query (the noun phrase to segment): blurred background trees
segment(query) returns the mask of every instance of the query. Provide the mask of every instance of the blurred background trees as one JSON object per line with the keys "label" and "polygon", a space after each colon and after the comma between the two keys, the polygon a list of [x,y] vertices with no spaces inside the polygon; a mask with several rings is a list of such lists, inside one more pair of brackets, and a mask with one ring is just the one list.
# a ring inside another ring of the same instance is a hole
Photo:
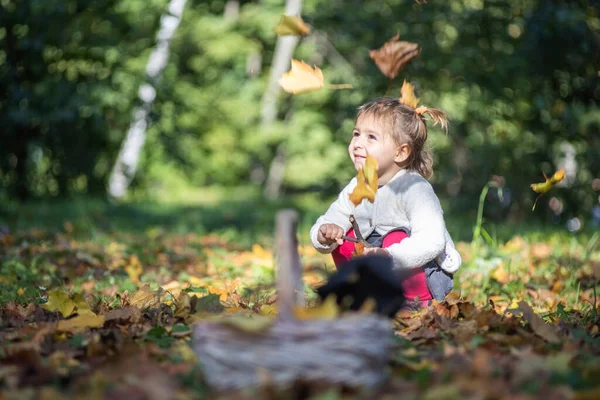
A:
{"label": "blurred background trees", "polygon": [[[157,91],[146,141],[130,196],[153,199],[166,191],[171,194],[212,185],[263,187],[278,153],[285,152],[281,196],[310,192],[330,197],[354,174],[345,154],[358,105],[387,91],[388,82],[368,56],[368,50],[377,48],[398,32],[401,39],[419,43],[423,52],[396,77],[389,94],[397,97],[403,78],[416,85],[422,104],[447,110],[452,122],[447,137],[437,128],[430,129],[430,142],[436,158],[434,186],[452,212],[473,211],[483,186],[492,178],[505,186],[501,198],[491,190],[489,213],[499,218],[529,216],[534,196],[528,183],[543,181],[542,171],[550,174],[565,165],[568,177],[549,208],[550,196],[539,204],[534,215],[589,215],[599,201],[600,179],[600,18],[598,2],[583,0],[452,0],[419,4],[411,0],[303,0],[302,15],[314,32],[299,41],[293,57],[321,67],[328,83],[351,83],[355,89],[318,91],[292,97],[280,91],[276,121],[261,125],[261,100],[266,89],[277,37],[273,31],[285,9],[285,0],[188,0],[180,27],[171,43],[169,62],[155,86]],[[106,196],[106,182],[139,101],[136,94],[145,77],[145,68],[167,0],[98,0],[30,1],[0,0],[0,198],[5,200],[78,195]]]}

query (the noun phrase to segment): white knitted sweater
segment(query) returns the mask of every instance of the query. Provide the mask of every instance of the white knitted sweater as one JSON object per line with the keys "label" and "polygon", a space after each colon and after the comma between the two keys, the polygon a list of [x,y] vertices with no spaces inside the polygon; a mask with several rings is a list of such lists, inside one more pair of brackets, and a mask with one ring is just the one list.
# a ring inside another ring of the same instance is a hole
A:
{"label": "white knitted sweater", "polygon": [[461,266],[461,259],[445,226],[441,205],[429,182],[416,172],[402,169],[390,181],[377,190],[374,204],[365,200],[356,207],[349,199],[349,195],[357,184],[356,178],[353,178],[340,194],[338,198],[316,222],[311,229],[310,234],[313,245],[320,253],[329,253],[337,247],[335,243],[329,246],[322,245],[317,241],[318,230],[321,224],[332,223],[338,225],[346,232],[350,229],[349,215],[354,214],[362,235],[366,238],[375,230],[383,236],[394,229],[402,228],[407,229],[410,236],[402,241],[387,248],[393,259],[395,268],[411,268],[423,266],[435,258],[445,272],[453,273]]}

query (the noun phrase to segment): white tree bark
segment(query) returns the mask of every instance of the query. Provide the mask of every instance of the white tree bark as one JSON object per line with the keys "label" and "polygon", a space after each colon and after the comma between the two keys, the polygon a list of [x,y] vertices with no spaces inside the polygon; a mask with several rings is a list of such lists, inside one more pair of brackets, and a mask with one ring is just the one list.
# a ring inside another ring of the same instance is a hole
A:
{"label": "white tree bark", "polygon": [[149,123],[149,114],[153,102],[156,97],[156,91],[153,85],[157,82],[168,61],[169,53],[169,43],[180,23],[184,9],[187,0],[170,0],[166,10],[161,17],[159,30],[157,34],[157,42],[151,53],[146,66],[147,82],[140,87],[138,95],[142,104],[134,110],[132,123],[123,142],[109,179],[108,188],[108,193],[110,197],[118,199],[124,196],[135,174],[140,156],[146,137],[146,130]]}
{"label": "white tree bark", "polygon": [[[267,87],[263,95],[261,109],[261,126],[267,126],[271,124],[276,120],[278,108],[278,101],[281,90],[280,86],[278,82],[282,74],[286,72],[290,68],[292,55],[299,40],[297,36],[279,36],[277,40],[276,44]],[[265,186],[264,193],[267,198],[273,199],[278,197],[283,180],[284,175],[286,156],[285,141],[277,148],[277,153],[271,164]],[[286,0],[285,16],[301,15],[302,0]]]}

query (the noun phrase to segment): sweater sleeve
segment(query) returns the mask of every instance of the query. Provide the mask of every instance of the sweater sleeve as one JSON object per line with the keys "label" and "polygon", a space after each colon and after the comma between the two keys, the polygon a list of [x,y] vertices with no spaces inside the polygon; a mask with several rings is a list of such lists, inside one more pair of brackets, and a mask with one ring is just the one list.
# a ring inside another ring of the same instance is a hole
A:
{"label": "sweater sleeve", "polygon": [[445,250],[438,258],[438,263],[443,270],[449,273],[454,273],[458,270],[462,263],[462,259],[459,252],[456,249],[454,243],[449,234],[447,230],[445,232]]}
{"label": "sweater sleeve", "polygon": [[316,250],[322,253],[331,253],[337,246],[336,242],[329,246],[323,245],[317,241],[319,227],[324,224],[332,223],[341,227],[346,232],[350,229],[351,225],[349,218],[354,209],[354,205],[349,201],[349,195],[356,185],[356,178],[353,178],[347,186],[342,191],[339,195],[336,201],[334,201],[324,215],[320,216],[310,230],[310,235],[311,241]]}
{"label": "sweater sleeve", "polygon": [[401,202],[409,222],[411,232],[410,236],[399,243],[391,245],[388,249],[394,261],[394,267],[398,269],[419,267],[434,259],[444,252],[446,243],[445,236],[446,230],[441,205],[430,184],[420,176],[408,180],[406,189],[401,194]]}

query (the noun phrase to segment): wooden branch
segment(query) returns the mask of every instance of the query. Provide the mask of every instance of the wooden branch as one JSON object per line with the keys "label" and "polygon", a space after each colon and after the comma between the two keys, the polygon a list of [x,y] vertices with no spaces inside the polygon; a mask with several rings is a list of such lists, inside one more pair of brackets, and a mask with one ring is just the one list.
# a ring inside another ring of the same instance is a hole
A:
{"label": "wooden branch", "polygon": [[350,240],[356,243],[363,243],[365,247],[374,247],[366,241],[363,237],[361,233],[357,222],[354,216],[350,214],[349,220],[351,223],[357,240]]}

